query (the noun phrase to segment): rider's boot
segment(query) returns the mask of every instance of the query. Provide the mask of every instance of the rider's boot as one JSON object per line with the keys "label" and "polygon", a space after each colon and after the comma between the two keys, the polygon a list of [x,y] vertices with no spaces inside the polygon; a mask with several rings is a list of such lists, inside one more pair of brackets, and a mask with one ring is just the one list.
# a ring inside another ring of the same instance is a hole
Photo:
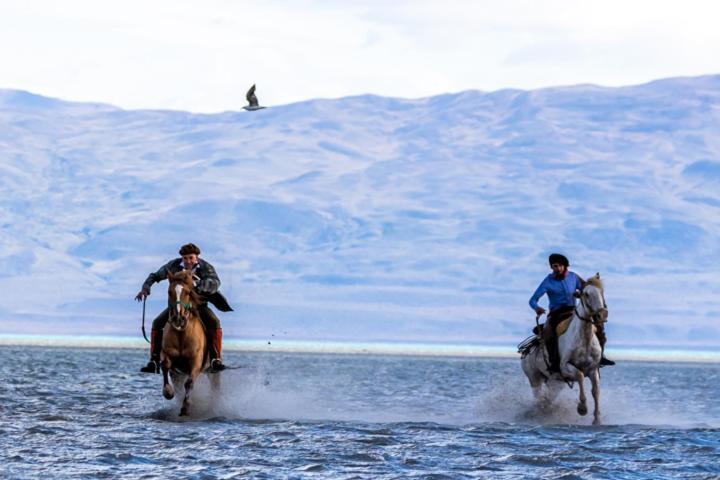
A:
{"label": "rider's boot", "polygon": [[210,341],[210,355],[211,361],[210,366],[211,370],[216,372],[224,370],[226,367],[222,361],[222,328],[217,328],[215,329],[209,329],[208,334]]}
{"label": "rider's boot", "polygon": [[541,333],[549,359],[549,363],[548,367],[550,371],[559,371],[559,355],[557,339],[555,335],[553,322],[549,320],[543,325]]}
{"label": "rider's boot", "polygon": [[550,359],[550,371],[560,372],[559,364],[560,362],[559,347],[557,338],[552,338],[546,346],[548,348],[548,352]]}
{"label": "rider's boot", "polygon": [[615,362],[605,357],[604,353],[604,349],[603,351],[600,362],[600,367],[607,366],[612,366],[616,364]]}
{"label": "rider's boot", "polygon": [[606,336],[604,330],[604,323],[600,323],[599,325],[596,325],[596,335],[600,344],[601,348],[601,354],[600,367],[606,366],[610,366],[615,365],[615,362],[605,357],[604,351],[606,340]]}
{"label": "rider's boot", "polygon": [[150,359],[146,366],[143,367],[139,370],[144,373],[160,373],[160,353],[162,346],[162,330],[153,329],[151,330],[150,353]]}

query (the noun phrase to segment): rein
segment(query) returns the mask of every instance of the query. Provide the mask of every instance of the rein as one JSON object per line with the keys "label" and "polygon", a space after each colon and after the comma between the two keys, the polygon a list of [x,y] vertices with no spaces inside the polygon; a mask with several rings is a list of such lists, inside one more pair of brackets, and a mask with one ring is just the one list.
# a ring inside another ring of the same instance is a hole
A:
{"label": "rein", "polygon": [[145,327],[145,321],[146,301],[146,297],[144,297],[143,300],[142,321],[142,325],[141,329],[144,337],[147,342],[152,343],[150,341],[147,337]]}

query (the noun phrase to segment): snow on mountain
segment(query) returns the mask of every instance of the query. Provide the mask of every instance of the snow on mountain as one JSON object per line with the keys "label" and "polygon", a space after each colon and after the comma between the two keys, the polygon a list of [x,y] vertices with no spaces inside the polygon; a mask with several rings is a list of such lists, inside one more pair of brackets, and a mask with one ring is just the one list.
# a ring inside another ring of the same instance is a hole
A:
{"label": "snow on mountain", "polygon": [[[0,333],[136,334],[142,309],[131,301],[147,274],[175,256],[179,245],[192,240],[216,267],[235,312],[221,316],[227,336],[366,340],[513,343],[527,336],[535,318],[526,301],[547,272],[546,255],[555,250],[569,255],[574,270],[585,276],[601,272],[610,309],[609,333],[612,344],[720,345],[720,192],[720,76],[662,80],[634,87],[608,88],[586,85],[528,91],[466,92],[413,100],[365,96],[304,102],[253,112],[229,112],[207,115],[176,111],[125,111],[108,105],[71,103],[18,91],[0,90],[0,289],[3,293]],[[148,321],[164,306],[166,284],[158,284],[148,302]]]}

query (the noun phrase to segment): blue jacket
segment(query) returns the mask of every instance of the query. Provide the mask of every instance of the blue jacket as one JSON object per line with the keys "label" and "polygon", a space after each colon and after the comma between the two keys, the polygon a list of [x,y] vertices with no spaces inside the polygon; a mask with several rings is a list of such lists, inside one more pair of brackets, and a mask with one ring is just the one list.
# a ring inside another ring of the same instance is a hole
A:
{"label": "blue jacket", "polygon": [[552,273],[545,278],[538,287],[528,302],[530,306],[534,311],[538,306],[538,300],[546,293],[549,300],[549,310],[552,311],[564,306],[575,306],[575,302],[574,291],[582,289],[582,282],[579,276],[569,270],[564,278],[558,281]]}

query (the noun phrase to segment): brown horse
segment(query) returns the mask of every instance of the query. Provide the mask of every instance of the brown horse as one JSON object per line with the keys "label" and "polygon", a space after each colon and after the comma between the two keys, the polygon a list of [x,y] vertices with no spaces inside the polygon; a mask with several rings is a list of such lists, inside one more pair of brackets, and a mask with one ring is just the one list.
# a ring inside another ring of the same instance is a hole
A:
{"label": "brown horse", "polygon": [[174,381],[177,373],[187,375],[184,385],[185,393],[181,409],[180,416],[189,415],[189,396],[200,373],[206,370],[209,364],[209,355],[207,345],[206,333],[197,308],[200,301],[198,294],[193,290],[193,282],[192,271],[187,270],[174,274],[168,273],[169,286],[168,295],[168,304],[169,318],[163,332],[162,347],[160,358],[164,384],[163,389],[163,394],[166,399],[172,399],[175,394],[170,375]]}

